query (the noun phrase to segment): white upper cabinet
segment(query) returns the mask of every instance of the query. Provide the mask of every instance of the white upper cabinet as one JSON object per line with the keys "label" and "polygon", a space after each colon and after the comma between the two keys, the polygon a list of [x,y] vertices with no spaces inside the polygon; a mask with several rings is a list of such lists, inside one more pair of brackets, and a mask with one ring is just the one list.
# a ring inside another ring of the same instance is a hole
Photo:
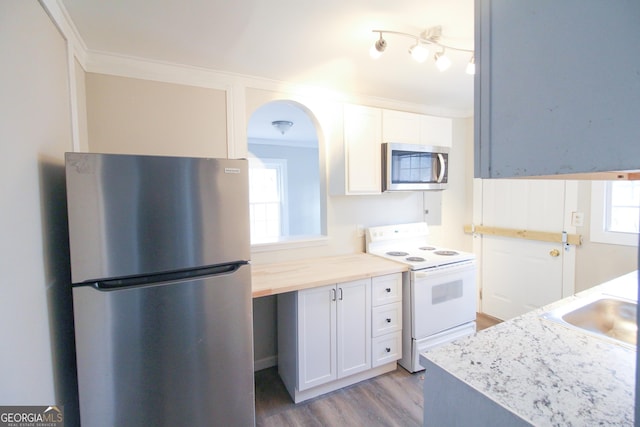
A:
{"label": "white upper cabinet", "polygon": [[382,115],[382,135],[383,142],[392,142],[420,144],[420,116],[417,114],[391,110],[383,110]]}
{"label": "white upper cabinet", "polygon": [[334,148],[332,159],[337,167],[333,167],[330,173],[332,181],[332,194],[381,194],[381,159],[382,127],[381,122],[382,118],[381,109],[355,105],[344,105],[344,146]]}
{"label": "white upper cabinet", "polygon": [[495,178],[640,169],[640,54],[640,2],[636,0],[604,1],[476,0],[476,77],[475,134],[476,177]]}
{"label": "white upper cabinet", "polygon": [[381,151],[382,142],[390,142],[452,147],[452,119],[358,105],[346,104],[344,107],[343,140],[334,140],[330,146],[331,156],[329,176],[330,180],[330,193],[334,195],[361,195],[382,194],[381,175],[382,168]]}
{"label": "white upper cabinet", "polygon": [[420,115],[420,143],[426,145],[435,146],[452,147],[453,131],[453,119],[433,116]]}
{"label": "white upper cabinet", "polygon": [[382,110],[382,136],[383,142],[393,142],[451,147],[452,143],[452,119],[391,110]]}

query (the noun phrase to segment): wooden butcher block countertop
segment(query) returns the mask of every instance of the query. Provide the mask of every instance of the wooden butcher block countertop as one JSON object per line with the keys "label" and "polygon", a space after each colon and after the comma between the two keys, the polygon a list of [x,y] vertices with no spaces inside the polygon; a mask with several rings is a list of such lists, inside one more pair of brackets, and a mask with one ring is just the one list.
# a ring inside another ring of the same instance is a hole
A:
{"label": "wooden butcher block countertop", "polygon": [[277,263],[252,265],[252,294],[254,298],[311,288],[371,277],[407,271],[408,267],[400,263],[364,253],[306,259]]}

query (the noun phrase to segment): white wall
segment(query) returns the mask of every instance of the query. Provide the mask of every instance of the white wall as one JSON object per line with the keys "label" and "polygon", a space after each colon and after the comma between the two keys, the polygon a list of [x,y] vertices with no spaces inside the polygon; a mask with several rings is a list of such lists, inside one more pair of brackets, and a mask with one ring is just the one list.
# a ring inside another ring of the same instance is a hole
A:
{"label": "white wall", "polygon": [[591,242],[590,237],[591,211],[591,181],[580,181],[578,188],[578,211],[584,213],[584,226],[576,228],[576,232],[583,236],[583,244],[576,248],[576,270],[575,291],[579,292],[638,269],[638,247]]}
{"label": "white wall", "polygon": [[215,89],[94,73],[86,73],[86,110],[88,126],[89,151],[102,153],[147,154],[177,156],[228,157],[226,121],[226,100],[224,91]]}
{"label": "white wall", "polygon": [[430,234],[429,239],[433,244],[469,252],[473,252],[473,237],[464,233],[463,226],[472,223],[473,189],[473,117],[453,119],[453,142],[450,153],[449,186],[447,190],[440,192],[424,192],[425,207],[430,213],[425,215],[424,219],[429,225]]}
{"label": "white wall", "polygon": [[[64,182],[63,153],[72,149],[70,113],[69,76],[66,43],[37,1],[0,1],[0,59],[2,66],[0,85],[0,155],[4,162],[0,172],[1,227],[0,252],[0,336],[0,405],[39,405],[62,404],[70,414],[77,406],[73,357],[72,315],[70,300],[68,252]],[[71,416],[67,425],[75,425]]]}

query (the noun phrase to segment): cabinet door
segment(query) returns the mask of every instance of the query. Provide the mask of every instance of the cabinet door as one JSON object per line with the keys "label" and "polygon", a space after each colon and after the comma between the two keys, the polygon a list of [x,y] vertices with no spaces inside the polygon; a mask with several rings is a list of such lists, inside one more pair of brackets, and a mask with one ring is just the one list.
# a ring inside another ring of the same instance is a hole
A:
{"label": "cabinet door", "polygon": [[381,110],[376,108],[353,105],[344,105],[344,125],[346,182],[346,194],[381,194],[381,144],[382,140],[381,133]]}
{"label": "cabinet door", "polygon": [[338,301],[337,308],[337,318],[338,329],[337,334],[338,344],[337,348],[338,366],[338,378],[354,374],[371,368],[371,314],[370,278],[356,281],[340,283],[337,288]]}
{"label": "cabinet door", "polygon": [[449,118],[421,115],[420,118],[420,143],[425,145],[451,147],[453,135],[452,136],[453,120]]}
{"label": "cabinet door", "polygon": [[604,1],[476,0],[476,51],[475,138],[475,177],[494,178],[640,169],[640,123],[639,119],[640,57],[637,53],[640,36],[640,1]]}
{"label": "cabinet door", "polygon": [[390,110],[382,110],[382,136],[383,142],[391,142],[416,144],[420,143],[420,115],[406,112]]}
{"label": "cabinet door", "polygon": [[297,335],[298,339],[298,387],[301,391],[336,379],[336,289],[334,285],[298,291]]}

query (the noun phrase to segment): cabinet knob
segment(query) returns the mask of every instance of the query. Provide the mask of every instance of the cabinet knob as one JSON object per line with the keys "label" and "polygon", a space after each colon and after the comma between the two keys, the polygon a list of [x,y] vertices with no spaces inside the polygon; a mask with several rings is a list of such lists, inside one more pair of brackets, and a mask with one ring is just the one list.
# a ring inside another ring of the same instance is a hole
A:
{"label": "cabinet knob", "polygon": [[387,353],[390,353],[391,349],[388,347],[385,348],[385,349]]}
{"label": "cabinet knob", "polygon": [[391,318],[386,318],[386,322],[389,323],[391,323]]}
{"label": "cabinet knob", "polygon": [[391,288],[386,288],[386,292],[389,293],[391,292]]}
{"label": "cabinet knob", "polygon": [[560,251],[558,249],[554,249],[550,251],[549,254],[552,257],[558,257],[560,255]]}

